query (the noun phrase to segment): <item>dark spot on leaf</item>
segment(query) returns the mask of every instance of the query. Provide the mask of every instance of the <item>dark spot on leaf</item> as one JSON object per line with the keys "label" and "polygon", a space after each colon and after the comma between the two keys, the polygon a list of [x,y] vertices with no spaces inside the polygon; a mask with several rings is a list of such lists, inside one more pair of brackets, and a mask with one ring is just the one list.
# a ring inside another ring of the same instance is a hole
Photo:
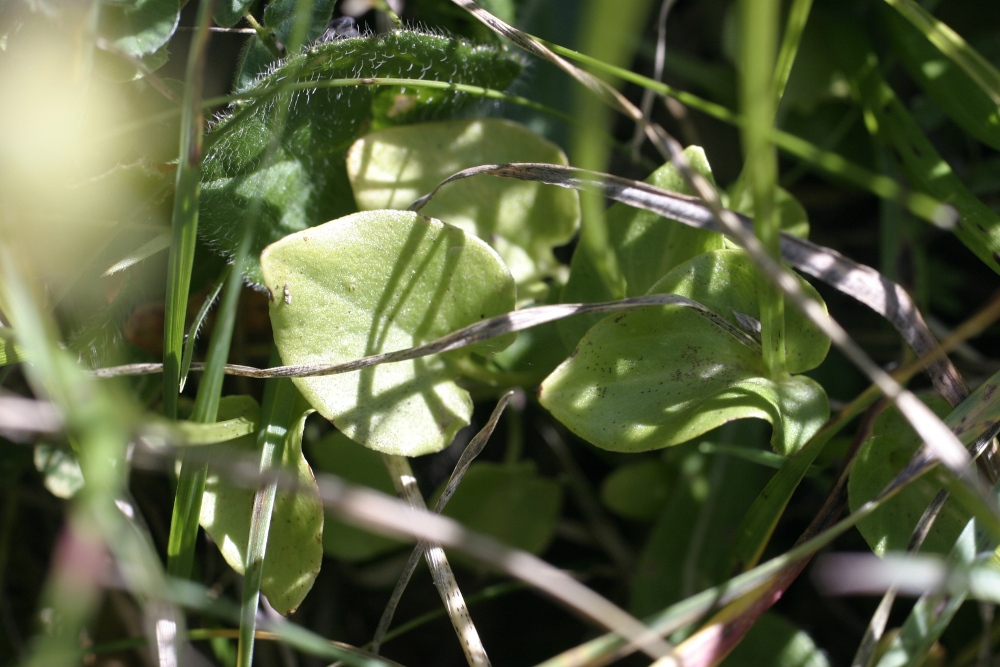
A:
{"label": "dark spot on leaf", "polygon": [[984,390],[984,398],[988,400],[990,399],[996,390],[997,386],[993,384],[988,384]]}

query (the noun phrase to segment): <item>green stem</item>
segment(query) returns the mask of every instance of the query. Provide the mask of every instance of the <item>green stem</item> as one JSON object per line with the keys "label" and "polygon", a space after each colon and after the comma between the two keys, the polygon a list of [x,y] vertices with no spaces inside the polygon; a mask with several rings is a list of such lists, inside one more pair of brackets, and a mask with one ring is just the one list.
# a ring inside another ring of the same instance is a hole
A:
{"label": "green stem", "polygon": [[[237,659],[237,667],[251,667],[256,627],[256,614],[259,602],[264,560],[272,512],[277,490],[277,480],[271,475],[280,465],[287,435],[295,415],[297,393],[290,379],[278,378],[265,381],[258,437],[258,446],[260,450],[260,471],[262,482],[255,493],[245,563],[243,592],[240,614],[240,626]],[[272,349],[271,364],[281,364],[276,349]]]}
{"label": "green stem", "polygon": [[[252,238],[252,226],[248,226],[237,252],[234,263],[227,280],[224,296],[210,341],[205,371],[198,389],[192,420],[198,423],[211,423],[216,421],[224,376],[224,368],[228,359],[242,285],[243,269],[247,259]],[[207,469],[203,460],[195,461],[183,458],[176,491],[167,551],[168,555],[168,571],[173,577],[189,578],[192,570]]]}
{"label": "green stem", "polygon": [[[746,157],[745,170],[753,197],[755,231],[772,257],[780,258],[780,226],[774,199],[777,180],[777,156],[770,140],[776,108],[773,86],[775,62],[775,51],[780,3],[775,0],[741,0],[741,20],[740,97],[744,121],[741,137]],[[784,298],[765,276],[761,276],[759,288],[763,360],[771,379],[780,379],[785,372],[784,317]]]}
{"label": "green stem", "polygon": [[[907,192],[899,182],[849,161],[837,153],[823,149],[802,138],[772,127],[770,131],[770,139],[774,145],[799,159],[882,199],[897,201],[914,215],[938,225],[942,215],[947,209],[941,201],[923,192]],[[557,54],[582,63],[599,71],[607,72],[631,83],[654,90],[725,123],[741,126],[744,120],[740,115],[723,106],[622,68],[609,65],[599,60],[544,40],[539,40]]]}
{"label": "green stem", "polygon": [[813,0],[793,0],[789,13],[783,37],[774,72],[773,86],[775,105],[779,103],[785,90],[811,8]]}
{"label": "green stem", "polygon": [[172,218],[172,239],[168,263],[167,292],[164,331],[164,360],[163,389],[164,415],[172,419],[176,419],[184,329],[197,232],[203,119],[201,109],[204,65],[214,4],[213,0],[202,0],[199,6],[196,31],[191,43],[186,74],[181,127],[180,153]]}

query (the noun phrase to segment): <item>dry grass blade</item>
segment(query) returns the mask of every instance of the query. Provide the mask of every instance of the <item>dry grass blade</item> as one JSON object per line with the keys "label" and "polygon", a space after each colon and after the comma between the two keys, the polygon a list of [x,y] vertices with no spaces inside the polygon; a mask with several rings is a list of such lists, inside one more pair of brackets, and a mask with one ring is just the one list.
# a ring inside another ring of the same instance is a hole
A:
{"label": "dry grass blade", "polygon": [[[463,171],[442,182],[438,188],[455,179],[485,173],[506,177],[536,180],[566,187],[601,190],[610,198],[697,226],[716,230],[728,235],[745,249],[764,275],[792,302],[895,404],[921,437],[929,451],[960,477],[967,478],[971,457],[955,436],[932,411],[876,364],[821,307],[804,293],[794,275],[772,258],[748,226],[749,221],[732,211],[722,209],[709,185],[711,199],[702,198],[702,202],[630,180],[568,167],[543,164],[488,165]],[[879,303],[904,317],[903,321],[915,321],[916,308],[908,298],[909,308],[900,309],[897,302],[906,292],[885,293],[884,286],[881,293],[866,297],[865,304]],[[824,250],[825,264],[812,268],[823,277],[838,276],[836,287],[845,283],[839,278],[843,269],[833,270],[839,260],[848,261],[834,251]],[[697,175],[677,164],[701,194]],[[436,190],[415,203],[412,208],[420,208]],[[803,250],[808,253],[820,247],[802,245]],[[789,242],[782,238],[782,253]],[[846,274],[852,276],[853,267]],[[676,154],[681,155],[678,144]]]}
{"label": "dry grass blade", "polygon": [[[473,622],[466,602],[442,547],[438,544],[419,542],[418,549],[424,545],[423,553],[431,573],[432,578],[458,637],[470,667],[487,667],[491,664],[481,640]],[[383,459],[399,495],[414,509],[426,511],[426,505],[417,485],[415,477],[407,459],[397,455],[383,455]]]}
{"label": "dry grass blade", "polygon": [[[339,364],[319,364],[284,366],[262,369],[247,366],[227,365],[224,371],[230,375],[262,379],[278,377],[314,377],[352,372],[380,364],[404,361],[458,349],[486,340],[519,331],[578,314],[619,312],[644,307],[670,305],[688,307],[725,330],[746,346],[759,351],[759,343],[749,334],[699,303],[681,296],[668,294],[658,294],[592,304],[561,304],[528,308],[481,321],[425,344],[396,351],[372,355],[356,360]],[[157,363],[123,365],[93,370],[93,374],[99,377],[161,373],[164,365]],[[191,364],[191,371],[204,371],[204,364]]]}
{"label": "dry grass blade", "polygon": [[[502,396],[487,423],[473,438],[463,452],[450,477],[445,490],[435,505],[434,512],[439,514],[453,495],[469,466],[482,450],[492,434],[513,393],[511,390]],[[372,652],[378,655],[382,643],[388,631],[398,604],[419,562],[429,545],[426,541],[421,540],[413,550],[400,576],[380,619],[372,643]]]}
{"label": "dry grass blade", "polygon": [[[783,233],[781,239],[782,258],[797,269],[822,281],[868,306],[888,320],[920,357],[934,356],[928,370],[936,388],[952,405],[956,405],[968,395],[968,389],[958,372],[946,357],[935,353],[939,346],[913,301],[904,289],[872,268],[849,259],[834,250],[814,244],[798,237]],[[727,230],[719,223],[708,206],[696,198],[668,191],[641,182],[571,167],[532,163],[516,163],[475,167],[458,172],[439,184],[436,189],[413,204],[410,209],[419,210],[445,185],[453,181],[481,174],[532,181],[583,190],[596,190],[606,197],[625,204],[654,212],[687,225],[726,234]],[[749,233],[753,224],[752,220],[740,214],[729,212],[738,219],[741,227]]]}
{"label": "dry grass blade", "polygon": [[322,475],[317,480],[323,504],[348,522],[389,535],[421,539],[459,550],[540,590],[597,625],[608,629],[655,659],[668,656],[673,648],[654,631],[627,612],[575,579],[569,574],[528,553],[511,548],[496,540],[467,530],[453,520],[425,511],[416,510],[398,500],[368,489],[350,486],[330,476]]}

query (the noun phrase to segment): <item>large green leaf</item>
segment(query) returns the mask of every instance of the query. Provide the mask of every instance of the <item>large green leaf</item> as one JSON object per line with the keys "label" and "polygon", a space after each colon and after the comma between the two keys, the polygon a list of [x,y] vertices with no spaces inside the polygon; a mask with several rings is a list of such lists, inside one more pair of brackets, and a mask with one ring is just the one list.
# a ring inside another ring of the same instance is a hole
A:
{"label": "large green leaf", "polygon": [[[768,379],[761,354],[691,309],[670,306],[631,312],[606,318],[586,333],[573,355],[546,379],[540,390],[540,402],[577,435],[600,447],[617,451],[641,451],[679,444],[734,419],[760,418],[773,424],[772,447],[783,455],[795,452],[828,420],[829,410],[825,394],[818,384],[802,375]],[[693,299],[739,327],[737,315],[757,318],[761,282],[757,270],[742,250],[722,250],[702,254],[680,265],[652,287],[650,293],[676,293]],[[829,341],[797,311],[786,312],[786,359],[789,372],[801,372],[819,365],[829,348]],[[816,291],[802,280],[802,288],[819,301]]]}
{"label": "large green leaf", "polygon": [[[360,209],[406,208],[449,176],[465,168],[491,163],[524,162],[568,164],[567,158],[560,148],[521,125],[500,119],[479,119],[429,123],[393,128],[371,133],[356,142],[348,152],[347,167],[355,199]],[[578,193],[573,190],[549,187],[539,183],[481,175],[450,184],[441,190],[421,212],[459,227],[489,242],[506,262],[519,285],[538,279],[552,272],[557,265],[551,248],[568,243],[577,229],[580,213]]]}
{"label": "large green leaf", "polygon": [[[852,512],[882,491],[910,461],[920,445],[920,440],[904,417],[895,409],[890,407],[881,413],[873,425],[871,436],[862,446],[852,466],[848,486],[849,502]],[[876,554],[905,550],[920,517],[940,490],[932,477],[925,476],[914,481],[860,523],[858,529]],[[970,517],[950,500],[943,507],[924,543],[922,550],[945,554],[949,553]],[[944,400],[936,396],[923,399],[941,417],[948,415],[950,408]]]}
{"label": "large green leaf", "polygon": [[[314,475],[302,453],[302,433],[307,412],[288,430],[281,463],[283,469],[297,475],[297,487],[292,491],[279,491],[275,500],[268,537],[261,590],[275,609],[283,614],[292,613],[306,596],[319,572],[322,558],[323,509]],[[255,435],[249,435],[219,446],[215,464],[210,464],[201,508],[200,523],[216,543],[227,563],[241,575],[244,571],[251,519],[253,512],[254,490],[243,485],[233,485],[220,472],[227,461],[231,461],[234,451],[242,455],[255,455],[257,451]],[[219,407],[219,421],[237,418],[242,407],[223,398]]]}
{"label": "large green leaf", "polygon": [[[520,70],[520,63],[498,51],[442,36],[403,31],[370,37],[341,39],[312,47],[256,80],[250,91],[261,96],[235,105],[232,114],[219,121],[206,138],[207,151],[203,164],[199,231],[208,244],[227,257],[233,256],[246,224],[256,221],[254,255],[283,236],[357,211],[343,162],[348,148],[359,135],[370,129],[447,117],[475,98],[463,93],[428,88],[358,85],[322,87],[323,80],[374,77],[421,78],[504,89]],[[314,81],[318,87],[290,93],[289,113],[280,135],[273,138],[277,113],[275,95],[281,86]],[[259,284],[262,280],[256,261],[247,268],[247,280]],[[276,142],[271,160],[264,162],[272,138]]]}
{"label": "large green leaf", "polygon": [[[273,297],[270,313],[276,343],[285,364],[337,363],[424,343],[480,320],[513,310],[515,294],[513,280],[497,254],[480,239],[442,222],[407,211],[372,211],[359,213],[289,236],[265,249],[261,259],[265,282]],[[312,405],[354,441],[383,452],[410,456],[438,451],[450,443],[457,430],[469,423],[472,405],[468,393],[453,382],[456,373],[438,356],[372,367],[357,372],[315,378],[293,378],[298,388]],[[484,353],[504,348],[510,337],[480,343],[471,349]],[[468,349],[451,354],[469,354]]]}
{"label": "large green leaf", "polygon": [[[627,297],[643,295],[659,280],[678,264],[704,252],[723,248],[723,237],[713,232],[695,229],[680,223],[669,221],[654,213],[617,203],[610,207],[605,214],[610,246],[616,255]],[[586,249],[578,244],[571,261],[571,273],[562,293],[562,302],[595,302],[613,299]],[[652,173],[645,182],[661,188],[687,194],[692,194],[683,177],[674,165],[668,162]],[[559,331],[568,347],[576,345],[590,327],[601,319],[600,315],[571,317],[558,323]],[[684,152],[694,171],[712,180],[712,173],[703,150],[699,147],[687,147]]]}
{"label": "large green leaf", "polygon": [[[363,485],[389,495],[395,495],[394,485],[379,454],[354,442],[339,432],[334,431],[308,448],[308,457],[317,472],[331,473],[353,484]],[[325,555],[351,562],[365,561],[383,554],[401,549],[404,543],[343,522],[332,512],[326,512],[323,533],[323,546]]]}

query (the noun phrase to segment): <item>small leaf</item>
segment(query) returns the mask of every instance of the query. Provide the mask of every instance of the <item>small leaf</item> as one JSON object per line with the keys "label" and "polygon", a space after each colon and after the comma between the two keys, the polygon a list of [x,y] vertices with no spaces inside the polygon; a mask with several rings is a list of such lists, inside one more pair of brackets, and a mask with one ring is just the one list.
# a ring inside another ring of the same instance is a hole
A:
{"label": "small leaf", "polygon": [[[273,297],[270,313],[276,343],[285,364],[338,363],[372,354],[407,348],[434,339],[475,322],[513,310],[515,292],[511,276],[496,253],[483,242],[453,226],[406,211],[375,211],[358,213],[290,236],[266,248],[261,259],[265,281]],[[449,444],[457,431],[469,423],[472,405],[469,394],[452,380],[456,374],[439,355],[325,377],[293,378],[298,388],[312,405],[350,438],[380,452],[410,456],[438,451]],[[505,335],[450,354],[459,355],[503,349],[512,339]]]}
{"label": "small leaf", "polygon": [[116,48],[133,56],[140,57],[156,51],[166,44],[173,35],[179,23],[180,11],[180,0],[128,0],[124,2],[102,2],[101,15],[101,33],[113,42]]}
{"label": "small leaf", "polygon": [[217,0],[214,16],[216,22],[220,27],[230,28],[238,23],[253,2],[253,0]]}
{"label": "small leaf", "polygon": [[[278,613],[289,614],[298,606],[311,588],[320,569],[322,557],[323,509],[316,480],[302,452],[302,433],[307,411],[288,432],[282,454],[282,468],[296,473],[298,485],[293,491],[279,491],[274,503],[265,557],[261,590]],[[243,485],[233,485],[216,469],[236,452],[244,456],[257,454],[256,436],[248,435],[218,447],[218,463],[209,465],[199,522],[216,544],[226,561],[237,572],[243,575],[255,491]],[[220,404],[219,419],[223,420],[236,416]]]}
{"label": "small leaf", "polygon": [[[562,505],[562,490],[558,483],[538,475],[531,461],[512,466],[478,461],[470,466],[464,478],[442,513],[458,521],[468,528],[491,536],[511,546],[536,554],[542,553],[551,542]],[[440,495],[441,489],[434,496]]]}
{"label": "small leaf", "polygon": [[[521,69],[515,60],[494,50],[451,38],[406,31],[398,31],[374,37],[342,39],[312,47],[290,58],[254,83],[253,91],[263,96],[235,105],[233,114],[219,121],[206,138],[206,154],[203,164],[199,232],[208,244],[225,257],[233,257],[246,224],[257,224],[252,255],[257,256],[266,245],[292,233],[356,211],[344,162],[347,149],[360,134],[374,128],[448,117],[474,98],[462,93],[426,89],[353,85],[299,90],[290,94],[290,109],[280,137],[273,137],[277,112],[275,96],[281,86],[304,82],[371,77],[405,77],[442,80],[498,88],[506,87]],[[247,267],[247,281],[260,285],[262,281],[257,261]],[[277,142],[272,161],[263,162],[272,138]]]}
{"label": "small leaf", "polygon": [[[347,157],[348,176],[359,208],[365,210],[389,208],[404,209],[447,177],[465,168],[491,163],[522,162],[568,164],[566,156],[559,147],[518,124],[500,118],[438,122],[392,128],[368,134],[352,146]],[[519,285],[547,276],[559,265],[552,253],[552,248],[568,243],[576,232],[580,216],[579,198],[576,191],[549,187],[533,182],[493,178],[483,175],[457,182],[441,191],[421,212],[475,234],[492,245],[509,266]]]}
{"label": "small leaf", "polygon": [[[772,448],[787,456],[803,445],[828,419],[829,409],[822,387],[803,375],[768,380],[761,354],[736,340],[732,335],[689,309],[667,306],[606,317],[584,336],[573,355],[543,381],[539,401],[576,434],[602,448],[617,451],[643,451],[682,443],[734,419],[760,418],[773,424]],[[735,324],[737,312],[759,319],[757,270],[742,250],[723,250],[703,254],[675,268],[651,289],[650,293],[674,293],[692,298]],[[800,372],[817,366],[826,355],[830,342],[797,311],[786,312],[786,360],[790,372]],[[803,289],[818,300],[815,290],[802,280]]]}
{"label": "small leaf", "polygon": [[[652,212],[617,203],[607,210],[605,217],[610,243],[617,257],[626,288],[626,296],[643,295],[659,280],[677,265],[699,254],[725,247],[722,235],[668,220]],[[570,277],[563,289],[561,300],[565,303],[613,300],[614,296],[608,291],[584,248],[579,244],[572,258]],[[683,177],[674,165],[668,162],[650,175],[644,182],[661,188],[681,193],[692,193]],[[568,347],[575,346],[586,331],[600,320],[600,316],[583,316],[563,320],[558,325],[559,331]],[[712,172],[702,148],[694,146],[686,148],[684,153],[695,172],[712,180]]]}
{"label": "small leaf", "polygon": [[[872,435],[862,446],[852,466],[848,486],[849,502],[852,512],[883,490],[909,462],[921,443],[912,428],[896,409],[889,407],[877,418],[872,428]],[[889,551],[905,551],[918,520],[941,488],[933,479],[926,476],[914,481],[860,523],[858,529],[874,552],[880,556]],[[950,501],[945,504],[924,543],[922,551],[947,554],[970,518],[967,514]],[[922,397],[937,415],[944,417],[951,411],[945,400],[936,397]]]}
{"label": "small leaf", "polygon": [[622,465],[609,475],[603,482],[600,488],[600,497],[605,506],[620,516],[629,519],[641,521],[651,521],[657,517],[670,495],[671,471],[665,462],[659,459],[647,459]]}
{"label": "small leaf", "polygon": [[[379,454],[352,441],[341,433],[334,431],[309,448],[309,458],[313,465],[314,470],[334,474],[348,482],[365,486],[390,495],[395,495],[394,485]],[[386,553],[401,549],[405,544],[342,522],[331,512],[327,512],[324,520],[323,539],[324,552],[328,556],[351,562],[365,561]]]}

